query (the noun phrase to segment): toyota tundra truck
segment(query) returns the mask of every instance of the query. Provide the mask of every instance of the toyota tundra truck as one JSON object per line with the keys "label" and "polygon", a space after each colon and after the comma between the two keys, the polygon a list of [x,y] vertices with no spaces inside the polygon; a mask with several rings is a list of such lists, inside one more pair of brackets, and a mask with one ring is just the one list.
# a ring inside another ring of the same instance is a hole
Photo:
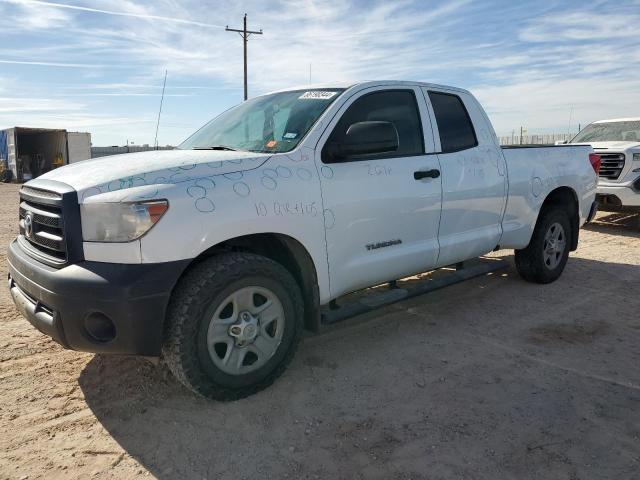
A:
{"label": "toyota tundra truck", "polygon": [[20,191],[19,236],[8,246],[9,288],[18,310],[39,330],[70,350],[162,358],[181,383],[203,396],[220,400],[240,399],[272,384],[291,360],[303,330],[317,331],[321,324],[321,309],[345,294],[481,256],[496,249],[514,249],[516,269],[527,282],[549,283],[560,277],[571,251],[577,248],[580,226],[594,214],[599,158],[589,146],[501,148],[486,113],[469,91],[424,83],[383,81],[290,89],[252,98],[211,120],[176,149],[99,158],[59,168],[24,184]]}
{"label": "toyota tundra truck", "polygon": [[601,157],[601,165],[597,190],[597,199],[603,210],[626,210],[640,212],[640,118],[623,118],[617,119],[597,121],[589,125],[574,137],[569,144],[590,144]]}

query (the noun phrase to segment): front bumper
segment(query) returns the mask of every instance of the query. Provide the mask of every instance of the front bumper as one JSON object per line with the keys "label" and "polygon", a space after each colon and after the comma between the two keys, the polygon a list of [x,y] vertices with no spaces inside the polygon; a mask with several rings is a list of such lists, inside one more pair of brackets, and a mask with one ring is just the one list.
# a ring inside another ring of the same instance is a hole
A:
{"label": "front bumper", "polygon": [[[59,269],[42,264],[25,253],[14,239],[8,248],[9,284],[10,292],[19,311],[39,330],[66,348],[82,351],[156,356],[160,354],[165,313],[172,289],[189,262],[188,260],[154,264],[119,264],[85,261]],[[99,326],[110,322],[113,335],[104,336],[92,334],[95,330],[96,318]]]}
{"label": "front bumper", "polygon": [[640,207],[640,189],[636,189],[636,183],[640,188],[640,178],[632,184],[623,186],[599,185],[597,188],[597,199],[601,204],[602,206],[623,207]]}

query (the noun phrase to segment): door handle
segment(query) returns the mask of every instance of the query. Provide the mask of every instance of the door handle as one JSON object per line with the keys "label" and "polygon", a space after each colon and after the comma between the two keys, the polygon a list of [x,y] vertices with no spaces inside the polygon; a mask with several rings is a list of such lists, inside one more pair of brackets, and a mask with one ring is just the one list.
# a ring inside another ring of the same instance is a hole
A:
{"label": "door handle", "polygon": [[440,170],[436,169],[430,169],[432,170],[420,171],[415,171],[414,174],[414,178],[415,180],[419,180],[425,178],[438,178],[440,175]]}

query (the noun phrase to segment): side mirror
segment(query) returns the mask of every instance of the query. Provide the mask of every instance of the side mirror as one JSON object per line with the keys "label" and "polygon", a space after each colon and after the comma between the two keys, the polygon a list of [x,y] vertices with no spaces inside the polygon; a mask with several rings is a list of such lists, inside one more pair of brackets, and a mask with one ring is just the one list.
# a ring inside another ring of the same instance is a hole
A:
{"label": "side mirror", "polygon": [[398,134],[394,124],[386,121],[365,121],[355,123],[349,126],[342,142],[328,145],[327,152],[333,161],[339,160],[353,156],[372,154],[390,153],[398,150],[399,146]]}

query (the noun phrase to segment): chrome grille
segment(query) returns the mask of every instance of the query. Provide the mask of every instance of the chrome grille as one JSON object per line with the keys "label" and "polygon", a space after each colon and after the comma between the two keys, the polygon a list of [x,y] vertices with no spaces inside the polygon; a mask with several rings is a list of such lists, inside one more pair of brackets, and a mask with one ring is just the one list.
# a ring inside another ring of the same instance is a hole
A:
{"label": "chrome grille", "polygon": [[612,180],[618,179],[622,173],[625,163],[625,157],[624,153],[605,153],[597,152],[601,158],[601,166],[599,174],[600,177]]}
{"label": "chrome grille", "polygon": [[[67,254],[61,196],[53,192],[24,187],[20,192],[21,201],[19,211],[19,228],[21,237],[19,239],[25,247],[30,248],[56,262],[63,263],[67,260]],[[47,202],[38,203],[38,198],[47,199]],[[60,198],[60,203],[56,202],[51,202]]]}

